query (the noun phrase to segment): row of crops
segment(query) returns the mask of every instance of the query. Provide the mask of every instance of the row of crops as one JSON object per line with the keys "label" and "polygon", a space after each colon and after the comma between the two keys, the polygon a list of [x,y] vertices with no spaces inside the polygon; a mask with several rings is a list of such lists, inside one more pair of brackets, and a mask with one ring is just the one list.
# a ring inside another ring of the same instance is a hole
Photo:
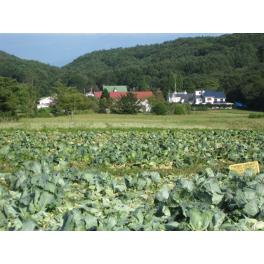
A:
{"label": "row of crops", "polygon": [[249,170],[242,176],[228,172],[228,164],[253,160],[258,160],[260,164],[264,164],[264,132],[211,130],[187,130],[101,131],[28,131],[0,131],[0,230],[264,230],[264,174],[254,175]]}
{"label": "row of crops", "polygon": [[221,130],[179,130],[141,131],[120,131],[75,131],[71,132],[59,131],[38,132],[10,131],[1,131],[0,136],[0,158],[2,169],[10,170],[19,168],[24,161],[33,160],[41,160],[43,157],[53,163],[57,163],[63,161],[77,166],[88,167],[124,167],[129,168],[133,167],[148,168],[184,168],[201,164],[206,164],[210,166],[214,166],[221,163],[234,163],[252,160],[257,160],[262,164],[264,160],[264,132],[257,131]]}

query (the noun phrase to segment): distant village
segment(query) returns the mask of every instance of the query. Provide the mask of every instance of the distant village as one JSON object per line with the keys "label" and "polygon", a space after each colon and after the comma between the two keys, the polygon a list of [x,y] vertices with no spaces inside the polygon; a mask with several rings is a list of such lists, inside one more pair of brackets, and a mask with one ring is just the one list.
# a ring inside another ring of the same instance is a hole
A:
{"label": "distant village", "polygon": [[[168,103],[174,103],[196,105],[211,105],[211,109],[221,109],[219,108],[231,109],[234,103],[226,102],[226,97],[224,91],[216,91],[205,89],[200,89],[202,90],[197,90],[192,93],[174,91],[169,93],[167,99]],[[130,91],[139,101],[143,112],[150,112],[151,108],[149,100],[152,97],[154,97],[154,93],[150,90],[146,91]],[[119,100],[121,97],[125,96],[129,93],[127,85],[104,85],[103,90],[107,90],[111,99],[115,100]],[[51,106],[54,102],[54,97],[53,96],[41,98],[40,99],[37,106],[38,109],[47,108]],[[102,91],[93,91],[92,89],[87,93],[85,93],[85,96],[90,97],[94,97],[99,100],[102,95]]]}

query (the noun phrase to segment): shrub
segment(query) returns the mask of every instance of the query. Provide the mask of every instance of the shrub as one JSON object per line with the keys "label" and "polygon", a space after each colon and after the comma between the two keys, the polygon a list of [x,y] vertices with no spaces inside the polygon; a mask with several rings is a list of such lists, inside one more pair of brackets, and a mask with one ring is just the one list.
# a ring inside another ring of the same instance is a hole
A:
{"label": "shrub", "polygon": [[99,104],[98,100],[94,97],[87,97],[87,105],[85,110],[88,110],[90,112],[98,112],[99,110]]}
{"label": "shrub", "polygon": [[139,112],[141,107],[140,104],[140,103],[134,94],[130,93],[129,92],[126,96],[122,96],[118,101],[116,101],[111,110],[115,113],[124,114],[135,114]]}
{"label": "shrub", "polygon": [[13,121],[18,121],[19,117],[18,116],[15,112],[8,111],[10,112],[0,112],[0,122]]}
{"label": "shrub", "polygon": [[171,104],[170,108],[171,108],[170,112],[173,114],[182,115],[190,114],[191,112],[191,106],[188,104],[178,104],[172,103],[174,104]]}
{"label": "shrub", "polygon": [[207,111],[208,109],[208,105],[192,105],[191,108],[192,111]]}
{"label": "shrub", "polygon": [[248,116],[248,118],[264,118],[264,113],[250,113]]}
{"label": "shrub", "polygon": [[164,115],[168,114],[169,110],[169,108],[167,104],[163,102],[159,102],[155,104],[152,108],[152,112],[158,115]]}
{"label": "shrub", "polygon": [[174,114],[177,115],[186,115],[191,113],[191,106],[187,104],[177,104],[175,105]]}
{"label": "shrub", "polygon": [[99,100],[99,104],[98,111],[100,113],[107,113],[109,112],[112,105],[112,101],[111,98],[102,98]]}
{"label": "shrub", "polygon": [[36,111],[38,112],[35,113],[35,117],[42,117],[40,118],[45,117],[52,117],[53,115],[51,111],[51,108],[42,108]]}

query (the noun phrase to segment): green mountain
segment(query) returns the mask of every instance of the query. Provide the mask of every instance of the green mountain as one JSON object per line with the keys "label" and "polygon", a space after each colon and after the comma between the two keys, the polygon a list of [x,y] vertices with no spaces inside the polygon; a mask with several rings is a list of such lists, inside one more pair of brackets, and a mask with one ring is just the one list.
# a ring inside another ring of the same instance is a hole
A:
{"label": "green mountain", "polygon": [[0,76],[13,78],[14,79],[21,83],[26,83],[32,85],[36,90],[39,96],[46,95],[50,93],[55,82],[59,77],[61,72],[61,68],[54,67],[37,61],[27,60],[21,59],[15,56],[8,54],[4,52],[0,51]]}
{"label": "green mountain", "polygon": [[239,100],[246,103],[253,108],[264,108],[263,100],[264,96],[264,34],[230,34],[217,37],[207,37],[185,38],[154,45],[137,46],[132,48],[122,48],[92,52],[78,58],[71,63],[62,68],[68,76],[73,75],[87,85],[96,85],[100,87],[104,84],[127,84],[130,88],[135,87],[143,90],[149,88],[155,89],[160,88],[165,94],[170,90],[174,90],[176,79],[176,84],[177,90],[186,90],[190,92],[196,89],[203,88],[218,89],[225,90],[230,101]]}
{"label": "green mountain", "polygon": [[139,46],[131,48],[122,48],[98,51],[83,55],[64,67],[58,68],[34,61],[25,60],[0,52],[0,76],[10,77],[22,82],[33,84],[40,95],[49,95],[56,81],[60,80],[68,86],[74,86],[81,90],[93,87],[100,89],[104,84],[113,85],[126,85],[130,88],[136,88],[140,90],[150,89],[154,90],[159,88],[166,94],[175,88],[175,83],[178,91],[185,90],[190,92],[201,88],[225,90],[229,101],[237,100],[246,103],[251,108],[264,110],[264,34],[229,34],[215,37],[182,38],[160,44]]}

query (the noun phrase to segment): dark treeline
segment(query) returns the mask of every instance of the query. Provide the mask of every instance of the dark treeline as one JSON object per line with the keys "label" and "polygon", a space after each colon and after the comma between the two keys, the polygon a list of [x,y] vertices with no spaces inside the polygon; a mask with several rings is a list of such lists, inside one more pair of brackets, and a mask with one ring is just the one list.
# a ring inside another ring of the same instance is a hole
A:
{"label": "dark treeline", "polygon": [[13,78],[20,82],[32,83],[39,95],[50,95],[55,82],[59,80],[67,86],[76,87],[81,91],[91,87],[99,89],[105,84],[127,84],[130,89],[135,88],[141,90],[150,89],[154,90],[161,89],[165,95],[174,88],[176,79],[177,90],[184,90],[191,92],[197,89],[205,88],[225,90],[228,101],[240,101],[247,104],[251,109],[264,110],[264,34],[232,34],[214,37],[183,38],[161,44],[139,46],[132,48],[123,48],[93,52],[80,57],[71,63],[61,68],[52,67],[41,63],[23,60],[0,52],[0,76],[5,76]]}
{"label": "dark treeline", "polygon": [[4,77],[8,77],[14,79],[18,82],[27,84],[33,87],[36,92],[38,96],[42,96],[49,95],[51,92],[55,82],[60,78],[61,73],[61,69],[59,68],[35,61],[21,59],[17,57],[8,54],[4,52],[0,51],[0,76]]}

